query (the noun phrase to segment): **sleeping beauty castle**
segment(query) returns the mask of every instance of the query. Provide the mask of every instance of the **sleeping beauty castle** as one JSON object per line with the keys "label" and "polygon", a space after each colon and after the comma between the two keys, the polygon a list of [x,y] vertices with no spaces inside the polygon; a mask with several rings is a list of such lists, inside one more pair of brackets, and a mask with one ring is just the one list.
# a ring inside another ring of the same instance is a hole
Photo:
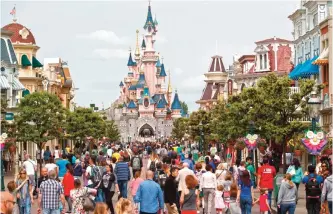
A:
{"label": "sleeping beauty castle", "polygon": [[109,110],[109,114],[111,118],[117,125],[121,135],[121,142],[146,141],[153,141],[162,140],[170,137],[173,125],[173,120],[182,117],[182,107],[176,90],[173,97],[170,79],[170,72],[166,71],[163,59],[155,50],[154,46],[156,42],[156,35],[158,32],[158,24],[156,17],[153,19],[150,3],[149,2],[147,18],[143,28],[145,32],[142,39],[139,39],[139,30],[136,31],[136,47],[134,53],[130,51],[127,64],[128,68],[128,73],[120,83],[120,97],[114,102]]}

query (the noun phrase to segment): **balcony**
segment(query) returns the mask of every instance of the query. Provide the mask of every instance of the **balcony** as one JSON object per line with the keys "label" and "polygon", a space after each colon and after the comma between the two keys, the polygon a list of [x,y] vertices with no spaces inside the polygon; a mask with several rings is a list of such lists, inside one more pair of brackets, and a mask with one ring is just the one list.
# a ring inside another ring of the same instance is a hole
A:
{"label": "balcony", "polygon": [[294,93],[299,93],[300,92],[300,88],[298,87],[288,87],[290,88],[290,92],[289,95],[296,94]]}

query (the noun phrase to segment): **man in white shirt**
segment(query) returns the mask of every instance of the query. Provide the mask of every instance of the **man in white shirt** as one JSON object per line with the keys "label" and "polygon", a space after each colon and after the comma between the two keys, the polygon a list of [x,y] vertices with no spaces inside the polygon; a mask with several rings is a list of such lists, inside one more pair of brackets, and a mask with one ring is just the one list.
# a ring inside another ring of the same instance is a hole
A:
{"label": "man in white shirt", "polygon": [[112,158],[112,155],[113,151],[110,145],[108,147],[107,154],[109,158]]}
{"label": "man in white shirt", "polygon": [[189,175],[194,175],[192,176],[196,177],[193,171],[194,170],[189,169],[188,167],[189,167],[188,163],[183,163],[183,169],[179,170],[179,173],[177,178],[175,179],[179,182],[178,189],[178,190],[181,194],[181,192],[186,190],[187,189],[185,181],[186,176]]}
{"label": "man in white shirt", "polygon": [[210,165],[206,165],[206,172],[202,174],[200,181],[199,191],[203,191],[204,197],[204,203],[206,208],[207,206],[207,209],[204,209],[204,214],[211,213],[212,213],[212,209],[215,207],[214,202],[215,192],[217,188],[217,186],[216,175],[212,173],[212,166]]}
{"label": "man in white shirt", "polygon": [[26,154],[25,157],[25,161],[23,163],[23,167],[26,171],[27,174],[32,185],[33,186],[35,186],[35,171],[37,171],[37,166],[36,162],[30,159],[30,155],[28,154]]}

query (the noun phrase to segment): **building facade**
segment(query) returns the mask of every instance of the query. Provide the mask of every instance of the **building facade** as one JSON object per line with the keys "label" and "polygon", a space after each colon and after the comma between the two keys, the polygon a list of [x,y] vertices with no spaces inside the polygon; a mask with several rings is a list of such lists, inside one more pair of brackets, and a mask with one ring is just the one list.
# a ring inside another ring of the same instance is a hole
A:
{"label": "building facade", "polygon": [[136,31],[136,47],[133,55],[130,50],[127,66],[128,66],[128,72],[124,80],[120,82],[120,96],[112,105],[109,111],[110,118],[116,122],[120,131],[122,142],[143,141],[153,141],[170,137],[173,125],[173,120],[182,116],[182,109],[177,90],[173,96],[170,79],[170,72],[167,72],[163,59],[156,51],[154,47],[157,41],[156,37],[159,25],[156,19],[153,19],[150,3],[149,3],[147,17],[144,26],[144,36],[141,41],[141,48],[139,44],[139,30]]}

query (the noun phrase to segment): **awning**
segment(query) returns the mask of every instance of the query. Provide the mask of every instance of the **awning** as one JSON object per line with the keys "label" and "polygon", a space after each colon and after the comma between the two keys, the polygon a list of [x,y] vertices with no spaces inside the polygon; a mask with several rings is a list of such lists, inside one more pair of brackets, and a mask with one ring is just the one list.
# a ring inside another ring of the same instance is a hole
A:
{"label": "awning", "polygon": [[13,81],[13,90],[18,90],[16,91],[20,90],[24,90],[25,88],[23,84],[16,78],[14,76]]}
{"label": "awning", "polygon": [[30,91],[27,89],[26,89],[22,91],[22,97],[24,97],[30,94]]}
{"label": "awning", "polygon": [[303,64],[301,63],[299,64],[295,67],[294,68],[289,74],[289,78],[294,79],[296,79],[296,76],[301,68],[302,68]]}
{"label": "awning", "polygon": [[32,60],[32,67],[35,68],[43,67],[43,66],[33,55]]}
{"label": "awning", "polygon": [[319,65],[323,65],[328,64],[328,58],[329,52],[329,48],[326,48],[319,56],[317,60],[316,60],[311,64]]}
{"label": "awning", "polygon": [[32,65],[27,56],[24,54],[23,56],[22,54],[21,60],[21,64],[23,67],[30,66]]}
{"label": "awning", "polygon": [[9,89],[10,87],[10,86],[6,77],[1,75],[0,78],[0,88],[3,89]]}
{"label": "awning", "polygon": [[302,68],[299,73],[299,77],[307,77],[313,75],[319,74],[319,67],[318,65],[314,65],[313,63],[316,59],[317,61],[318,56],[315,56],[315,57],[310,60],[309,60],[305,63],[304,64],[302,67]]}

